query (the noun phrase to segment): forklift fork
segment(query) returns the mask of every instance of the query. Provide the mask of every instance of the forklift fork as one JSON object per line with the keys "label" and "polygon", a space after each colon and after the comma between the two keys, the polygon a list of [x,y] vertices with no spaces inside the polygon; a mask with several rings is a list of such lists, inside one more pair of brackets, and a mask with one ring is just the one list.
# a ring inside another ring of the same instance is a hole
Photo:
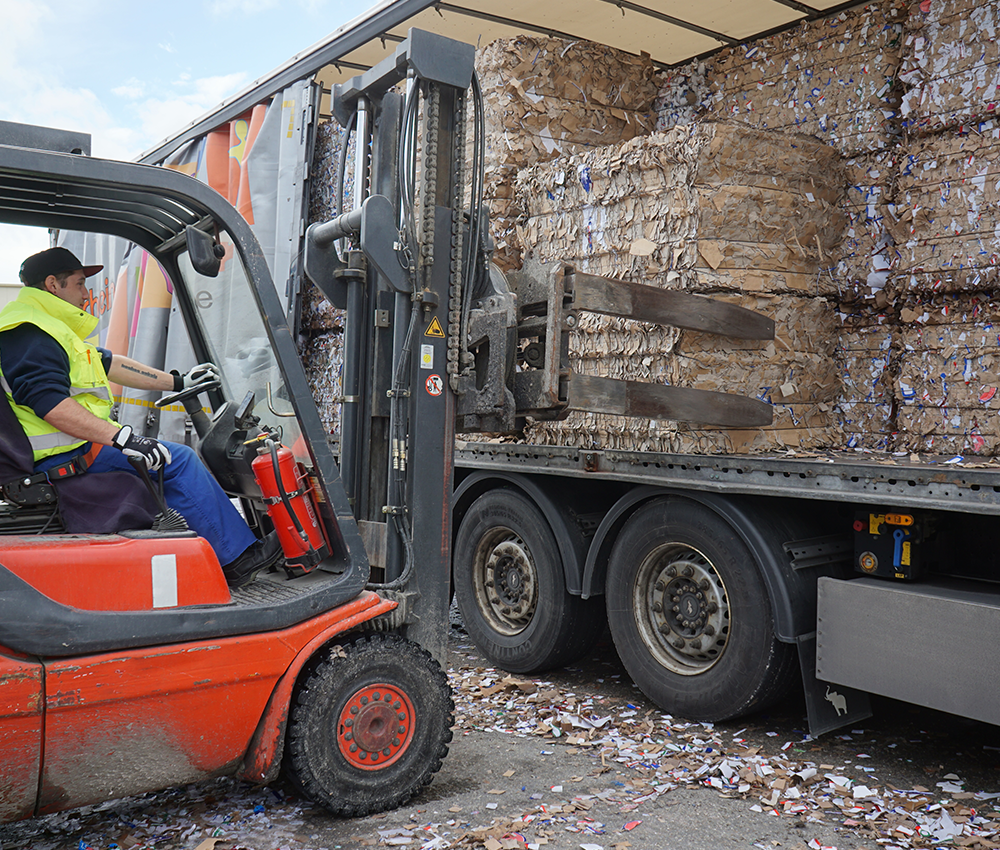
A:
{"label": "forklift fork", "polygon": [[[509,274],[509,283],[517,299],[516,341],[519,370],[511,372],[509,384],[513,393],[513,414],[517,419],[528,415],[541,420],[559,420],[575,410],[730,427],[754,427],[772,424],[772,408],[767,403],[738,395],[636,381],[626,381],[576,374],[569,366],[569,334],[579,326],[579,313],[588,312],[738,338],[766,340],[774,338],[774,321],[747,309],[702,296],[609,279],[580,272],[567,262],[553,265],[527,264],[523,269]],[[459,395],[459,420],[467,431],[492,413],[495,425],[502,398],[494,398],[492,411],[485,410],[483,393]],[[495,373],[498,361],[510,359],[498,335],[490,337],[488,368]],[[496,295],[477,304],[479,313],[487,313],[498,300]],[[516,418],[508,422],[514,430]]]}

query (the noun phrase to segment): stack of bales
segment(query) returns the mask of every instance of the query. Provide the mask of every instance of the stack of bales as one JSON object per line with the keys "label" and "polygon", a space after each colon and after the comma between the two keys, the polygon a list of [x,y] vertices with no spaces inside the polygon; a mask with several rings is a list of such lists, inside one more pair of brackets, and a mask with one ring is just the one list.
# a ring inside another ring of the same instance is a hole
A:
{"label": "stack of bales", "polygon": [[752,129],[738,124],[704,123],[523,168],[516,182],[516,199],[528,215],[519,232],[524,251],[542,262],[569,261],[582,271],[664,288],[711,295],[773,317],[777,328],[774,342],[740,340],[588,314],[569,340],[573,368],[580,373],[737,393],[765,400],[775,405],[772,427],[735,430],[578,412],[556,423],[532,423],[524,436],[529,442],[638,450],[740,452],[823,447],[841,442],[834,409],[840,383],[832,356],[837,340],[837,313],[823,296],[832,294],[830,278],[819,274],[821,259],[835,248],[841,236],[842,173],[836,152],[813,139]]}
{"label": "stack of bales", "polygon": [[[1000,88],[1000,2],[883,0],[744,45],[657,76],[650,61],[594,44],[529,37],[506,38],[480,51],[477,61],[486,106],[486,189],[501,266],[520,267],[525,255],[570,262],[601,275],[725,298],[775,316],[779,336],[771,346],[589,316],[573,335],[574,368],[585,373],[717,389],[768,399],[776,405],[775,428],[740,433],[587,415],[528,428],[529,441],[656,450],[753,451],[783,448],[847,448],[978,455],[1000,452],[993,419],[997,378],[994,292],[1000,263],[1000,121],[994,123]],[[336,370],[325,369],[339,334],[339,317],[323,306],[303,309],[304,352],[322,398],[336,399]],[[324,218],[320,197],[313,218]]]}
{"label": "stack of bales", "polygon": [[898,415],[896,445],[897,450],[968,455],[996,455],[1000,447],[996,397],[1000,356],[996,322],[1000,312],[995,297],[1000,259],[1000,124],[993,118],[1000,103],[1000,60],[996,40],[1000,24],[999,4],[959,0],[953,3],[915,3],[909,17],[902,79],[908,87],[902,102],[903,121],[910,137],[899,151],[893,229],[897,250],[888,284],[898,311],[900,331],[899,374],[894,386]]}
{"label": "stack of bales", "polygon": [[792,30],[722,51],[707,61],[711,95],[706,101],[706,113],[718,120],[733,120],[784,132],[803,132],[826,141],[844,157],[848,189],[840,207],[847,220],[842,244],[820,260],[842,322],[835,356],[844,386],[836,409],[848,448],[888,449],[894,427],[890,372],[897,352],[892,324],[885,319],[885,288],[893,243],[886,226],[888,206],[892,199],[896,146],[901,133],[897,77],[901,65],[906,4],[900,0],[883,0],[817,21],[807,21]]}

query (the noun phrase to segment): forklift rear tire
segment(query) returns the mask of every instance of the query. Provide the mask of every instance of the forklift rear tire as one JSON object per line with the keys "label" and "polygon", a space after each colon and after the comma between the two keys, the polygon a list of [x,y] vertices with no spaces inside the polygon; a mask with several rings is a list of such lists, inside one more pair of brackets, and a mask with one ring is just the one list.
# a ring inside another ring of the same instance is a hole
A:
{"label": "forklift rear tire", "polygon": [[483,493],[469,508],[462,520],[455,543],[453,578],[456,599],[469,637],[490,662],[513,673],[533,673],[571,663],[589,651],[603,631],[604,615],[601,598],[585,600],[566,591],[562,560],[554,535],[544,516],[531,500],[513,488],[499,488]]}
{"label": "forklift rear tire", "polygon": [[425,787],[440,768],[452,737],[454,706],[446,676],[430,654],[412,642],[395,635],[370,634],[331,648],[314,667],[295,695],[290,711],[284,767],[287,776],[303,795],[338,816],[357,817],[374,814],[400,806]]}
{"label": "forklift rear tire", "polygon": [[713,510],[685,498],[660,498],[640,507],[622,528],[610,555],[606,587],[609,625],[619,657],[636,685],[663,710],[696,721],[719,721],[747,714],[779,701],[794,683],[798,672],[795,648],[776,639],[771,604],[757,563],[735,530]]}

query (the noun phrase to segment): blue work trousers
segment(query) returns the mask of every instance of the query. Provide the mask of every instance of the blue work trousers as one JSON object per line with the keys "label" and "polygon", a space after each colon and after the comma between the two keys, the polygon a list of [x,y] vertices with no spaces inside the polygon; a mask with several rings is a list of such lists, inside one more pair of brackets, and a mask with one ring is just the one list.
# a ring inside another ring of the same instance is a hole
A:
{"label": "blue work trousers", "polygon": [[[156,485],[158,476],[163,475],[163,489],[165,503],[184,517],[191,529],[210,543],[222,565],[229,564],[255,542],[256,537],[235,507],[194,451],[189,446],[161,440],[168,447],[173,460],[158,472],[150,473]],[[124,454],[115,447],[103,446],[87,472],[125,471],[137,475]]]}

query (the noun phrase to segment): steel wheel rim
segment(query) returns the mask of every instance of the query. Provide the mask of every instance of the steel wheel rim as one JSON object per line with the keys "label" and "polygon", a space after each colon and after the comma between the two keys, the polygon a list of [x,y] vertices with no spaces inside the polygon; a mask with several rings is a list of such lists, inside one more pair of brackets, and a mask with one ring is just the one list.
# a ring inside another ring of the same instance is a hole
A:
{"label": "steel wheel rim", "polygon": [[724,582],[708,558],[700,551],[686,544],[674,542],[661,545],[648,554],[639,567],[633,591],[633,605],[640,637],[658,663],[674,673],[687,676],[702,674],[717,664],[728,646],[731,628],[729,602]]}
{"label": "steel wheel rim", "polygon": [[538,580],[537,571],[529,550],[523,541],[513,530],[503,527],[496,527],[484,536],[477,547],[473,563],[473,583],[476,605],[493,630],[508,637],[524,632],[532,620],[538,601]]}
{"label": "steel wheel rim", "polygon": [[341,710],[337,726],[337,736],[340,752],[352,766],[365,770],[379,770],[394,764],[406,751],[414,736],[415,714],[412,702],[403,689],[386,683],[375,683],[359,688],[348,699]]}

